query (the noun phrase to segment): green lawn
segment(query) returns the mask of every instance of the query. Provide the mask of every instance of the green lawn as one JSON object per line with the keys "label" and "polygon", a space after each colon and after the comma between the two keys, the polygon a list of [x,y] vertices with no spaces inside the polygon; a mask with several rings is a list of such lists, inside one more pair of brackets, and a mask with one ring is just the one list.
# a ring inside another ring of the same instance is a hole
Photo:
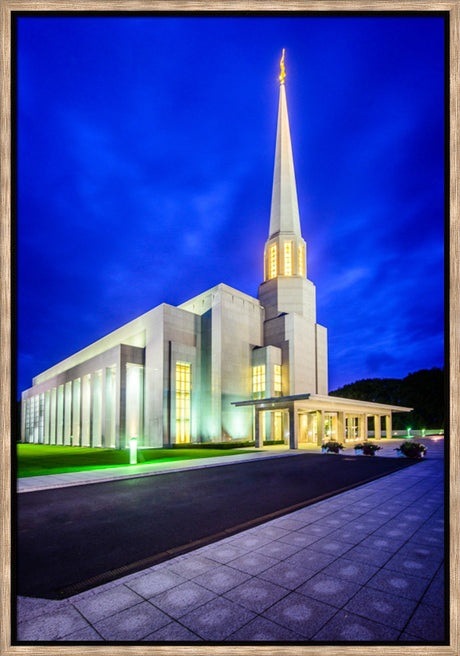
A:
{"label": "green lawn", "polygon": [[[30,444],[17,444],[17,458],[18,462],[17,477],[26,477],[105,468],[124,467],[129,466],[129,450],[100,449]],[[171,462],[178,460],[187,460],[207,457],[226,456],[241,453],[247,453],[252,451],[245,449],[234,449],[189,448],[185,449],[141,449],[138,454],[138,463]]]}

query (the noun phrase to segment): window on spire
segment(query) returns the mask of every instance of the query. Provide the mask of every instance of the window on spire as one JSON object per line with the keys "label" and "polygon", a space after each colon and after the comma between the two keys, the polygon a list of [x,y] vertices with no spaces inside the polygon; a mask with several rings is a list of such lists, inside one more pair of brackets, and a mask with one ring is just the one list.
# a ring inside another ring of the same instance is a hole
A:
{"label": "window on spire", "polygon": [[269,253],[269,279],[275,278],[277,275],[277,247],[276,243],[270,246]]}
{"label": "window on spire", "polygon": [[292,242],[290,241],[284,243],[284,275],[291,276],[293,272],[292,271]]}
{"label": "window on spire", "polygon": [[300,277],[301,276],[305,276],[305,269],[304,250],[304,246],[301,244],[299,244],[298,253],[299,264],[298,268]]}

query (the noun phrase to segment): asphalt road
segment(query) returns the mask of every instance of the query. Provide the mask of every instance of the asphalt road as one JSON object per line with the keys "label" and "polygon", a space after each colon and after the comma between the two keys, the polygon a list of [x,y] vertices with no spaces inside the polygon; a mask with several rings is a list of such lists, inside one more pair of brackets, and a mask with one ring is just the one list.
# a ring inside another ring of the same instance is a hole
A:
{"label": "asphalt road", "polygon": [[161,475],[67,488],[56,489],[18,495],[16,512],[17,526],[16,592],[21,595],[50,598],[62,598],[149,566],[192,548],[196,541],[209,542],[228,534],[265,520],[293,507],[303,505],[412,464],[406,459],[314,454],[307,454],[232,465],[220,466]]}

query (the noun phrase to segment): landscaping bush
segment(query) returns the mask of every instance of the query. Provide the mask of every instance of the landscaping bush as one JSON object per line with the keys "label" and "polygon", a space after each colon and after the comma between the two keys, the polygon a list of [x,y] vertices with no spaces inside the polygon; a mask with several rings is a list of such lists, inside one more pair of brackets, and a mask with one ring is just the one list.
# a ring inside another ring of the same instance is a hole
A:
{"label": "landscaping bush", "polygon": [[408,458],[420,458],[424,457],[427,451],[427,448],[419,442],[408,441],[403,443],[402,443],[400,447],[394,450],[398,451]]}
{"label": "landscaping bush", "polygon": [[253,447],[256,443],[253,441],[227,441],[225,442],[209,442],[193,443],[175,444],[170,447],[173,449],[224,449],[233,449]]}
{"label": "landscaping bush", "polygon": [[381,450],[382,447],[372,443],[368,443],[364,443],[356,444],[354,447],[355,451],[362,451],[364,455],[373,456],[374,456],[376,451]]}
{"label": "landscaping bush", "polygon": [[322,446],[322,450],[328,453],[338,453],[345,448],[341,443],[334,441],[327,441],[329,442],[325,442]]}

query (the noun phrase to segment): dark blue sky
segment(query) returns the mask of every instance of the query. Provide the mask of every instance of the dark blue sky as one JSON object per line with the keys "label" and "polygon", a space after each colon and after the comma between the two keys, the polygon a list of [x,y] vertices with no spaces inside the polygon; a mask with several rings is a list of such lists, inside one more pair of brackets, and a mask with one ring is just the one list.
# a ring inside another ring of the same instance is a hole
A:
{"label": "dark blue sky", "polygon": [[29,387],[33,376],[163,301],[175,306],[221,281],[255,297],[263,275],[263,250],[268,234],[277,116],[279,61],[282,48],[286,48],[286,86],[303,236],[307,240],[308,276],[317,286],[318,321],[328,328],[330,389],[366,377],[402,377],[415,370],[443,365],[444,168],[444,26],[442,17],[213,17],[105,17],[19,17],[17,36],[17,132],[18,390]]}

